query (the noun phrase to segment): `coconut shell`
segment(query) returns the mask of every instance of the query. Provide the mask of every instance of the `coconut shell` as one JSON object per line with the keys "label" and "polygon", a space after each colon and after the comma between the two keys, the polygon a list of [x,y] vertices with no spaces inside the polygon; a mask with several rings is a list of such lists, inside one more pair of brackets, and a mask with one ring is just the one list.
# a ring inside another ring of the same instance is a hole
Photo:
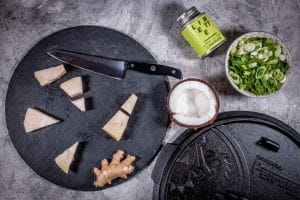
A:
{"label": "coconut shell", "polygon": [[[187,78],[189,79],[185,79],[178,82],[170,89],[167,99],[167,105],[168,111],[170,115],[170,120],[180,126],[190,129],[195,129],[202,128],[211,124],[215,121],[218,115],[220,108],[220,97],[218,93],[214,87],[210,84],[207,81],[194,78]],[[175,88],[180,84],[188,81],[197,81],[203,83],[209,87],[213,92],[215,94],[216,100],[216,112],[214,116],[207,122],[203,124],[197,125],[187,125],[180,122],[173,117],[174,113],[171,111],[170,106],[169,104],[171,95]]]}

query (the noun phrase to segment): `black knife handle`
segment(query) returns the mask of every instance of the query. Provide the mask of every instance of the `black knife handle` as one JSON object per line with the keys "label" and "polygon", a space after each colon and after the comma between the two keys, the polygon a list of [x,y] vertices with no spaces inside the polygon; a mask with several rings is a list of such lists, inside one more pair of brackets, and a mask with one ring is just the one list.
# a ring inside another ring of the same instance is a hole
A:
{"label": "black knife handle", "polygon": [[143,63],[133,62],[128,62],[128,64],[127,69],[132,70],[133,70],[149,74],[161,75],[165,75],[174,77],[180,79],[182,79],[182,72],[178,69],[168,66],[156,64]]}

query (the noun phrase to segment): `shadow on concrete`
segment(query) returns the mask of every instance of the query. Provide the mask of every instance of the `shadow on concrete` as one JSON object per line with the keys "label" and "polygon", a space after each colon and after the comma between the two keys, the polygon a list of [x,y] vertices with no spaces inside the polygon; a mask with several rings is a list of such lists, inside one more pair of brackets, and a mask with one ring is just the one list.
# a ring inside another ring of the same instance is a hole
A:
{"label": "shadow on concrete", "polygon": [[225,55],[229,47],[235,39],[244,34],[248,32],[250,31],[248,31],[243,29],[243,27],[242,26],[242,30],[230,30],[222,32],[226,39],[226,42],[223,44],[209,55],[207,56],[212,58],[212,57],[224,54]]}
{"label": "shadow on concrete", "polygon": [[241,96],[241,94],[236,91],[231,85],[229,81],[227,79],[226,75],[224,71],[223,71],[219,74],[213,74],[207,77],[206,78],[206,79],[211,85],[215,87],[215,88],[218,92],[220,95],[229,96]]}
{"label": "shadow on concrete", "polygon": [[182,53],[186,58],[191,59],[199,59],[199,58],[196,53],[190,45],[184,39],[181,35],[180,32],[181,32],[181,28],[177,21],[177,19],[183,12],[187,10],[181,3],[170,2],[172,3],[167,3],[163,5],[160,11],[161,18],[161,22],[160,24],[163,31],[170,39]]}
{"label": "shadow on concrete", "polygon": [[229,47],[235,39],[250,31],[245,30],[244,27],[239,27],[240,30],[225,31],[223,33],[227,40],[225,43],[209,55],[208,57],[212,58],[216,56],[223,55],[224,55],[224,57],[223,66],[224,70],[220,71],[220,74],[212,74],[211,76],[207,77],[207,80],[216,87],[217,91],[222,95],[231,96],[241,96],[241,94],[236,91],[231,85],[229,81],[226,76],[225,67],[225,55]]}

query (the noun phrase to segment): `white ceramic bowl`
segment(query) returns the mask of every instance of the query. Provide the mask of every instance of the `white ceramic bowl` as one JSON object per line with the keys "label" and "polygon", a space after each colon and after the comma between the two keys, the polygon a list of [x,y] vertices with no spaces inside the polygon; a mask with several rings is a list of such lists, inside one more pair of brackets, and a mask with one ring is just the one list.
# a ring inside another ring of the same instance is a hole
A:
{"label": "white ceramic bowl", "polygon": [[[245,34],[244,34],[237,38],[230,46],[227,51],[225,59],[225,67],[227,79],[228,79],[230,83],[234,88],[236,90],[240,93],[247,96],[251,97],[260,98],[268,97],[275,94],[281,90],[287,84],[291,70],[292,62],[291,56],[287,47],[286,46],[280,39],[273,35],[269,33],[265,32],[250,32]],[[289,64],[289,68],[286,74],[286,80],[278,91],[265,95],[256,95],[248,91],[239,89],[238,87],[233,81],[230,75],[229,74],[229,63],[230,53],[232,49],[238,45],[239,41],[243,39],[244,38],[253,38],[251,37],[269,38],[281,45],[283,54],[286,58],[287,63]]]}

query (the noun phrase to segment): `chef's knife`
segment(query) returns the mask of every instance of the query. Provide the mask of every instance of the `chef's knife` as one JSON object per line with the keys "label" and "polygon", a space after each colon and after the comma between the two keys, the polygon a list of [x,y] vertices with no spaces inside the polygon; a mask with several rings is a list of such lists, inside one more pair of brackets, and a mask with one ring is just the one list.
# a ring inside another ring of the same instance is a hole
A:
{"label": "chef's knife", "polygon": [[176,78],[182,79],[182,74],[180,70],[169,66],[162,65],[137,62],[126,61],[97,56],[90,55],[79,53],[61,50],[51,50],[46,52],[53,57],[63,62],[79,68],[98,73],[110,76],[119,79],[124,77],[126,70],[133,70],[149,74],[162,75],[172,76]]}

